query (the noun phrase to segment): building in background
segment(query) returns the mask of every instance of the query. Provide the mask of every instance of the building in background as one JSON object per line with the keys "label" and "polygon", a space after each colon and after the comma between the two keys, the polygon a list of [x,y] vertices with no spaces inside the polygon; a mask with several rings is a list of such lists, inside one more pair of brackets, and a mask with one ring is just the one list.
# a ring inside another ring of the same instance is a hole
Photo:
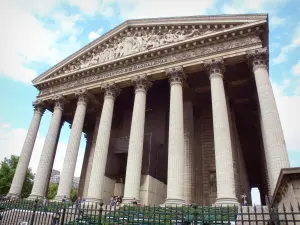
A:
{"label": "building in background", "polygon": [[[61,176],[59,171],[53,169],[51,175],[49,183],[54,183],[59,184],[60,182],[60,178]],[[79,185],[79,179],[78,177],[74,177],[73,180],[72,188],[78,189]]]}

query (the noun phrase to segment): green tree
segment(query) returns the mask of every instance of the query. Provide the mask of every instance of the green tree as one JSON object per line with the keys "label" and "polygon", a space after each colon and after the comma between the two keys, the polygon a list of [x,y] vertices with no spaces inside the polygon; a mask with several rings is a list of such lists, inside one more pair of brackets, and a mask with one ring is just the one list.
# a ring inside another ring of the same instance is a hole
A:
{"label": "green tree", "polygon": [[72,188],[70,195],[71,202],[72,201],[73,201],[75,196],[77,195],[77,189],[76,188]]}
{"label": "green tree", "polygon": [[54,183],[50,183],[48,189],[47,198],[50,200],[54,199],[57,193],[58,189],[58,184]]}
{"label": "green tree", "polygon": [[[0,169],[0,195],[6,195],[9,191],[15,172],[19,160],[19,156],[11,155],[10,159],[6,158],[1,162]],[[30,168],[27,171],[24,183],[22,189],[21,194],[21,198],[27,198],[30,194],[32,189],[34,176]]]}

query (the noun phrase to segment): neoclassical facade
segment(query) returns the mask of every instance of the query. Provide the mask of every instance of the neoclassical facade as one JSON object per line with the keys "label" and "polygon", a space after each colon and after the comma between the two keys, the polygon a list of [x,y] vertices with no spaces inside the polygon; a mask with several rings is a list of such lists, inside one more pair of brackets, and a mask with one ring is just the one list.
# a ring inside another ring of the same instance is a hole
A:
{"label": "neoclassical facade", "polygon": [[268,14],[239,15],[203,16],[132,20],[125,22],[84,47],[33,80],[33,85],[40,91],[34,104],[34,112],[9,195],[19,196],[32,152],[39,126],[44,110],[50,110],[53,114],[42,152],[30,198],[45,197],[62,124],[66,122],[70,124],[71,129],[56,199],[69,198],[78,154],[81,135],[85,134],[86,146],[79,186],[79,196],[86,198],[90,202],[107,202],[111,195],[123,196],[124,203],[131,202],[134,198],[144,204],[188,204],[196,202],[202,205],[223,204],[239,204],[241,193],[247,193],[250,197],[250,189],[258,186],[263,203],[265,196],[272,196],[281,168],[290,167],[282,129],[268,73]]}

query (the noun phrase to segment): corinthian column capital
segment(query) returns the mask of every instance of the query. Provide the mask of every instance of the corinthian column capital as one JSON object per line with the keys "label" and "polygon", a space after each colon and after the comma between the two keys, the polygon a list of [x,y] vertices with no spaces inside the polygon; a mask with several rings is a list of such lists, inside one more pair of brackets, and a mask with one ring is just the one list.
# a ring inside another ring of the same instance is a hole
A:
{"label": "corinthian column capital", "polygon": [[56,95],[58,96],[54,96],[52,99],[54,102],[54,109],[57,109],[55,108],[62,110],[63,110],[65,102],[66,102],[65,98],[61,95]]}
{"label": "corinthian column capital", "polygon": [[43,114],[45,110],[45,106],[44,102],[40,100],[37,100],[32,103],[32,104],[34,108],[34,112],[37,113],[39,113],[43,115]]}
{"label": "corinthian column capital", "polygon": [[135,92],[141,91],[146,92],[147,92],[148,89],[151,88],[152,84],[153,83],[148,80],[146,75],[140,75],[133,77],[131,80],[134,85],[135,83]]}
{"label": "corinthian column capital", "polygon": [[121,90],[119,87],[114,84],[116,83],[107,83],[109,84],[104,84],[100,87],[104,90],[104,97],[107,98],[112,98],[114,99],[120,94]]}
{"label": "corinthian column capital", "polygon": [[260,49],[252,50],[247,52],[247,57],[249,61],[249,64],[252,66],[253,72],[257,69],[259,68],[263,68],[267,69],[267,63],[268,53],[267,48],[262,48]]}
{"label": "corinthian column capital", "polygon": [[80,89],[82,90],[77,90],[75,93],[75,94],[78,98],[78,103],[76,104],[83,104],[87,105],[87,104],[89,100],[88,93],[86,89]]}
{"label": "corinthian column capital", "polygon": [[186,75],[184,72],[183,67],[181,66],[176,66],[178,67],[169,68],[165,70],[166,75],[170,78],[169,79],[170,85],[175,84],[182,84],[183,80],[185,80],[187,76]]}
{"label": "corinthian column capital", "polygon": [[219,77],[223,78],[223,73],[225,72],[225,68],[223,59],[221,58],[217,58],[215,59],[211,59],[204,62],[204,65],[207,70],[208,74],[210,79],[215,77]]}

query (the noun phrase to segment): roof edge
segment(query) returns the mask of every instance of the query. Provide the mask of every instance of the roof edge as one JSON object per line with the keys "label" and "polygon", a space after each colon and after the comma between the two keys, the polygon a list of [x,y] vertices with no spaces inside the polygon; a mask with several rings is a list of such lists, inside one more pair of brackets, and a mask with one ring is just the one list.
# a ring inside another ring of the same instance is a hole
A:
{"label": "roof edge", "polygon": [[[240,19],[252,21],[255,20],[263,20],[268,18],[268,13],[258,13],[256,14],[231,14],[209,15],[198,15],[194,16],[174,17],[163,17],[153,18],[137,19],[133,19],[127,20],[110,30],[105,33],[101,36],[89,43],[84,46],[70,55],[47,70],[35,78],[31,81],[34,86],[38,80],[48,75],[66,63],[77,55],[79,55],[87,50],[92,47],[102,39],[108,38],[110,36],[118,32],[127,26],[136,24],[140,22],[148,23],[159,22],[163,23],[164,21],[167,22],[179,22],[183,20],[191,20],[202,19],[206,22],[205,20],[215,21],[220,20],[231,20],[236,19],[234,20]],[[256,18],[260,16],[262,18]]]}

